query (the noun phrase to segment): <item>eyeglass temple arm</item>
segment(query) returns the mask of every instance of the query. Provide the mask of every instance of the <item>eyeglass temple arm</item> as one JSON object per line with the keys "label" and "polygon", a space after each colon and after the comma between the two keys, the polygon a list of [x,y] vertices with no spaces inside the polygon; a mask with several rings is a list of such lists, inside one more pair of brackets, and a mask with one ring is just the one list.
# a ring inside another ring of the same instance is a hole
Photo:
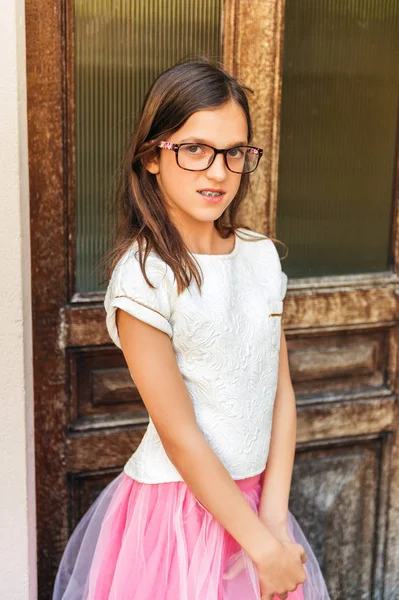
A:
{"label": "eyeglass temple arm", "polygon": [[161,141],[158,145],[159,148],[177,151],[178,149],[178,145],[171,142],[169,142]]}

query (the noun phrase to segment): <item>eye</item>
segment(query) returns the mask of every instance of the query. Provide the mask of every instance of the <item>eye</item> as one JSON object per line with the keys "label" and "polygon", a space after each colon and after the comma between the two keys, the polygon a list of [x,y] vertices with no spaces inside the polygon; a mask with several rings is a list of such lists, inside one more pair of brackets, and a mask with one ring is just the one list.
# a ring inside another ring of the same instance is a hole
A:
{"label": "eye", "polygon": [[240,159],[244,157],[245,155],[245,149],[242,147],[236,147],[229,149],[228,154],[228,156],[229,156],[233,158]]}
{"label": "eye", "polygon": [[181,147],[182,151],[188,154],[195,155],[199,155],[206,154],[206,152],[207,148],[199,144],[191,144],[189,145],[185,145]]}

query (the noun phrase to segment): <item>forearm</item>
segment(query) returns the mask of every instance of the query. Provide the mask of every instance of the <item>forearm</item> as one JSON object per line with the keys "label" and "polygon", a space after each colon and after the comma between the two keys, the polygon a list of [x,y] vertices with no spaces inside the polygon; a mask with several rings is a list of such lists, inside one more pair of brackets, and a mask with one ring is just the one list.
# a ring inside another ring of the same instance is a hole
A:
{"label": "forearm", "polygon": [[120,337],[128,367],[161,440],[167,455],[197,499],[236,540],[256,563],[280,545],[248,503],[241,491],[217,456],[207,442],[198,425],[192,401],[178,366],[173,348],[168,337],[150,326],[132,317],[123,311],[117,311],[120,313],[118,323]]}
{"label": "forearm", "polygon": [[272,551],[277,542],[265,523],[263,523],[244,497],[241,491],[219,459],[210,447],[199,430],[198,435],[192,432],[165,448],[170,459],[198,500],[237,541],[256,563],[260,562],[265,554]]}
{"label": "forearm", "polygon": [[276,399],[273,418],[271,440],[268,459],[264,477],[259,509],[259,515],[262,521],[272,530],[286,525],[288,514],[288,506],[293,467],[295,454],[297,421],[295,395],[292,387],[290,390],[282,391]]}

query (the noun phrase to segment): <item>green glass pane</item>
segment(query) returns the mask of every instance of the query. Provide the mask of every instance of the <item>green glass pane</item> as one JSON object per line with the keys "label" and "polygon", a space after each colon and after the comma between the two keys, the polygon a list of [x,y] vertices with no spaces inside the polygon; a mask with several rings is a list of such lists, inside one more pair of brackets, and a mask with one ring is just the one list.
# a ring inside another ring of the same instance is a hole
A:
{"label": "green glass pane", "polygon": [[399,2],[384,0],[286,0],[281,129],[277,223],[277,237],[289,245],[289,254],[283,266],[290,277],[301,277],[383,271],[390,269],[390,240],[398,124],[399,88]]}
{"label": "green glass pane", "polygon": [[200,1],[176,0],[169,2],[162,0],[115,0],[111,2],[104,0],[75,0],[75,115],[76,177],[76,249],[77,253],[76,276],[76,291],[83,293],[104,290],[105,284],[100,285],[102,273],[98,267],[98,261],[106,252],[107,236],[114,217],[109,208],[117,166],[121,159],[145,93],[154,78],[163,70],[189,55],[204,54],[210,58],[221,59],[221,18],[222,0],[204,0]]}

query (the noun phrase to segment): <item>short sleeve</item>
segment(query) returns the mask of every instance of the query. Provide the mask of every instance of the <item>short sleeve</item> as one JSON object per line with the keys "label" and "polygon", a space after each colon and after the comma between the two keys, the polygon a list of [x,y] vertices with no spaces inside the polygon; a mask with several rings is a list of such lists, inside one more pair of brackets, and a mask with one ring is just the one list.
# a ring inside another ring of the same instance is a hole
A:
{"label": "short sleeve", "polygon": [[280,301],[283,301],[286,295],[287,291],[288,278],[286,274],[282,269],[281,259],[275,243],[271,240],[269,240],[270,245],[268,247],[271,252],[268,256],[271,261],[271,265],[273,289],[273,297],[279,298]]}
{"label": "short sleeve", "polygon": [[287,290],[287,286],[288,278],[285,272],[281,271],[280,275],[281,281],[281,299],[282,301],[285,297]]}
{"label": "short sleeve", "polygon": [[171,338],[174,333],[170,322],[171,310],[171,298],[172,292],[166,263],[157,256],[150,253],[145,264],[146,275],[155,288],[149,286],[140,268],[138,253],[134,248],[130,248],[118,262],[114,269],[105,295],[104,304],[106,312],[106,324],[109,335],[117,347],[121,349],[121,345],[116,324],[116,310],[119,308],[146,323],[164,332]]}

